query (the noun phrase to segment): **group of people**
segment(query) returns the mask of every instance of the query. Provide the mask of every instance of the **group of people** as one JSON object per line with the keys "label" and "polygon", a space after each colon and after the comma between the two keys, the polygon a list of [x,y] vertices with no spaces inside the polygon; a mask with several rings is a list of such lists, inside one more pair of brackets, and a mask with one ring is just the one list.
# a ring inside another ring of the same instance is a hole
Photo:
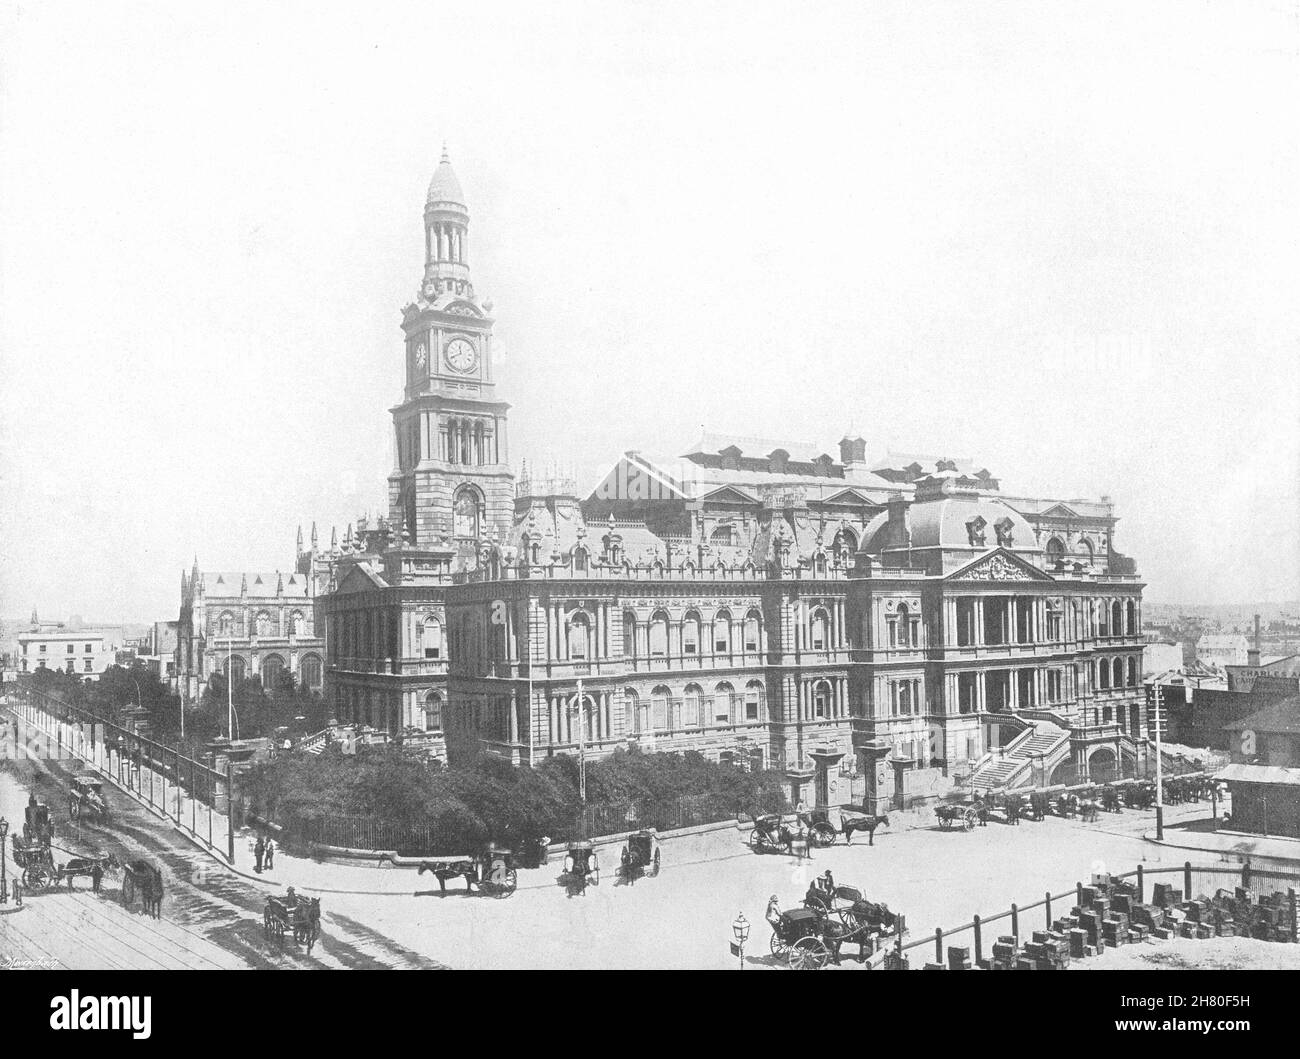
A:
{"label": "group of people", "polygon": [[260,874],[264,869],[269,871],[273,868],[275,848],[272,840],[259,833],[253,848],[253,852],[255,859],[255,871]]}

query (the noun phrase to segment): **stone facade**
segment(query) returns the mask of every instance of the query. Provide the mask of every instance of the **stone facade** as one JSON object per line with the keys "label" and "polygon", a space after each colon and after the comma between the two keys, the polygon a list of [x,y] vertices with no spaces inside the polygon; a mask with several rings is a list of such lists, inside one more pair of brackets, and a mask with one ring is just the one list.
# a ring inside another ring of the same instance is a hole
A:
{"label": "stone facade", "polygon": [[620,746],[684,750],[812,774],[814,753],[846,754],[887,784],[888,768],[971,772],[997,747],[1038,722],[1071,734],[1064,752],[1079,770],[1142,737],[1141,591],[1134,562],[1115,549],[1115,515],[1110,499],[1065,501],[1007,493],[998,478],[972,461],[893,453],[868,462],[864,439],[846,436],[833,454],[803,443],[707,435],[679,456],[666,459],[629,450],[585,499],[563,476],[521,473],[517,482],[507,466],[506,405],[494,394],[489,307],[475,300],[464,252],[468,213],[445,156],[425,206],[427,263],[420,295],[403,313],[407,382],[404,402],[392,410],[399,448],[386,521],[346,543],[322,609],[328,623],[327,685],[338,718],[398,732],[441,732],[439,750],[456,762],[488,752],[521,764],[559,753],[607,754]]}

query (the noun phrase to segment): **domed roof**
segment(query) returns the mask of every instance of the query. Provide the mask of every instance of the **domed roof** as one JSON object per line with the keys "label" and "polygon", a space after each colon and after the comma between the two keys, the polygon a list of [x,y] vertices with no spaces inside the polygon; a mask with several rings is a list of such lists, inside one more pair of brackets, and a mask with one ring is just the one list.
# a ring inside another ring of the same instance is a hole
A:
{"label": "domed roof", "polygon": [[[1022,515],[1000,500],[972,495],[956,495],[910,504],[906,510],[912,548],[994,548],[1001,542],[996,527],[1002,522],[1010,531],[1009,550],[1038,550],[1032,528]],[[902,546],[890,529],[888,512],[879,512],[867,525],[861,550],[877,554],[882,548]]]}
{"label": "domed roof", "polygon": [[[1000,523],[1009,523],[1011,549],[1036,548],[1032,527],[1020,514],[1001,501],[976,496],[954,496],[923,503],[914,503],[909,510],[913,547],[942,547],[947,548],[994,547],[1000,543],[995,527]],[[982,532],[985,541],[972,540],[972,528],[976,529],[976,538]]]}
{"label": "domed roof", "polygon": [[427,203],[451,203],[465,207],[464,194],[450,163],[448,153],[444,145],[440,164],[430,183],[427,196]]}

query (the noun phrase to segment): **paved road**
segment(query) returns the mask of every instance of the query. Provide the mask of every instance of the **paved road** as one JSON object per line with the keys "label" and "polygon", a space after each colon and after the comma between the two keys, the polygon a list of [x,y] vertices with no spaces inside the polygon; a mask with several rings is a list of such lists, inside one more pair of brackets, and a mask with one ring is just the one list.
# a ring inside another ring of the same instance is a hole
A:
{"label": "paved road", "polygon": [[[0,961],[73,969],[294,968],[436,968],[442,965],[389,939],[344,914],[332,913],[327,899],[322,902],[322,934],[310,957],[290,940],[282,945],[264,936],[261,918],[267,891],[219,867],[213,860],[136,802],[105,783],[111,821],[102,827],[84,825],[79,832],[67,821],[66,800],[71,763],[6,760],[0,773],[0,812],[20,829],[29,790],[51,805],[56,830],[54,857],[57,864],[72,854],[97,850],[114,854],[120,862],[145,856],[163,867],[165,894],[162,919],[156,920],[120,905],[121,872],[106,875],[101,895],[91,894],[89,880],[78,879],[74,893],[61,889],[25,895],[23,912],[0,916]],[[8,847],[5,852],[9,877],[19,873]]]}

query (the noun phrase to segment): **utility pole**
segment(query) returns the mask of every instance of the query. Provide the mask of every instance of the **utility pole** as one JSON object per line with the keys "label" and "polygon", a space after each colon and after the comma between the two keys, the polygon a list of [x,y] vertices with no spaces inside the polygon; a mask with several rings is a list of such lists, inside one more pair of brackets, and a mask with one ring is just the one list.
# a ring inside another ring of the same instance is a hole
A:
{"label": "utility pole", "polygon": [[1161,685],[1157,682],[1154,686],[1154,706],[1156,737],[1156,837],[1157,841],[1163,841],[1163,801],[1162,768],[1162,736]]}

